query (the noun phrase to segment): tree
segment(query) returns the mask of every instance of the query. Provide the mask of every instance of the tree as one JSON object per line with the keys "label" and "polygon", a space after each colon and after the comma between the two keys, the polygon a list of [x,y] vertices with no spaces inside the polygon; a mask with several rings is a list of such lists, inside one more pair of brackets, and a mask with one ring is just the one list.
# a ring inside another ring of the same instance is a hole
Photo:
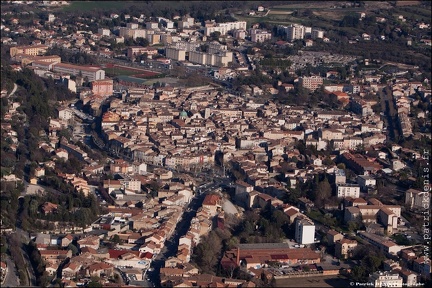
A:
{"label": "tree", "polygon": [[120,238],[116,233],[112,238],[111,240],[113,243],[120,244],[122,242]]}
{"label": "tree", "polygon": [[79,252],[78,249],[74,244],[70,243],[67,247],[67,249],[72,251],[72,255],[78,255]]}
{"label": "tree", "polygon": [[314,194],[313,192],[315,204],[318,206],[322,206],[324,204],[325,200],[330,198],[332,193],[332,189],[330,184],[327,178],[325,177],[323,181],[320,181],[314,190]]}
{"label": "tree", "polygon": [[212,32],[210,35],[210,39],[213,41],[219,41],[219,38],[221,34],[219,31],[214,31],[216,32]]}

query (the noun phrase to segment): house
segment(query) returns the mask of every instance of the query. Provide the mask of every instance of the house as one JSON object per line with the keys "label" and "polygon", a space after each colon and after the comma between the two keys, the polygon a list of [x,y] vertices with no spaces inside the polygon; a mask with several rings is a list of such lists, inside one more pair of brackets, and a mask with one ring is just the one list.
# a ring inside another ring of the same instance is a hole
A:
{"label": "house", "polygon": [[221,206],[221,200],[220,196],[216,195],[212,194],[214,195],[206,195],[206,196],[203,202],[202,207],[209,210],[211,215],[216,215],[219,210],[220,212]]}
{"label": "house", "polygon": [[75,278],[77,274],[80,270],[82,266],[79,262],[71,261],[63,267],[62,272],[62,278],[70,280],[70,279]]}
{"label": "house", "polygon": [[338,241],[339,241],[343,239],[343,235],[340,233],[332,229],[328,231],[326,237],[327,235],[328,242],[330,245],[334,244]]}
{"label": "house", "polygon": [[40,250],[41,257],[44,261],[52,263],[59,263],[66,259],[68,257],[70,258],[72,255],[72,250]]}
{"label": "house", "polygon": [[101,263],[95,263],[91,265],[89,265],[86,269],[86,274],[90,276],[94,276],[99,277],[103,274],[108,277],[112,275],[114,270],[114,266],[111,264],[103,262],[99,262]]}
{"label": "house", "polygon": [[58,204],[55,204],[50,202],[46,202],[40,206],[42,211],[45,215],[53,213],[56,213],[58,208]]}
{"label": "house", "polygon": [[92,248],[96,250],[99,249],[100,242],[100,238],[97,236],[88,236],[77,241],[79,248],[88,247]]}
{"label": "house", "polygon": [[72,244],[73,239],[74,239],[72,235],[70,234],[68,234],[62,238],[60,242],[61,247],[67,247],[71,242]]}
{"label": "house", "polygon": [[358,244],[356,240],[351,240],[344,238],[340,239],[342,240],[337,240],[335,243],[335,256],[343,259],[352,257],[352,255],[353,251]]}

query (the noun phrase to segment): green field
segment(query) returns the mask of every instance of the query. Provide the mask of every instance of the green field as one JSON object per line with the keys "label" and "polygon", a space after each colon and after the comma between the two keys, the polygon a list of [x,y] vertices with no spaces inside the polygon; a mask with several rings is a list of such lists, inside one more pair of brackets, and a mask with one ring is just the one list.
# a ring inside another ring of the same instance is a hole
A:
{"label": "green field", "polygon": [[139,4],[139,3],[132,1],[72,1],[71,4],[63,8],[63,11],[87,11],[95,9],[119,9],[126,8],[126,7]]}
{"label": "green field", "polygon": [[[71,1],[71,4],[62,8],[66,12],[84,12],[96,9],[110,10],[115,11],[120,15],[120,11],[128,8],[134,6],[139,9],[149,9],[149,7],[155,7],[159,9],[163,9],[164,7],[168,7],[176,9],[181,9],[186,7],[184,6],[189,6],[189,4],[184,4],[188,1],[125,1],[122,0],[118,1]],[[152,3],[147,3],[145,2],[154,2]]]}
{"label": "green field", "polygon": [[113,67],[111,68],[105,68],[103,69],[106,73],[107,74],[114,76],[124,75],[127,76],[138,74],[141,72],[139,71],[133,71],[129,69],[124,69],[117,67]]}

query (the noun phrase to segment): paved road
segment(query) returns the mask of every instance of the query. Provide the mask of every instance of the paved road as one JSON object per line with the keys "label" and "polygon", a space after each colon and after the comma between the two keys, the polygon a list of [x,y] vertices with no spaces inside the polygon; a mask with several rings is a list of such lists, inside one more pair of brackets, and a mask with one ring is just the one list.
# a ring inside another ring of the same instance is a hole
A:
{"label": "paved road", "polygon": [[15,264],[8,256],[5,260],[5,261],[7,265],[7,274],[6,274],[4,283],[2,283],[1,287],[15,287],[20,286],[19,277],[17,276],[18,274]]}
{"label": "paved road", "polygon": [[17,84],[14,83],[14,87],[12,91],[8,96],[9,97],[11,97],[16,91],[18,87]]}

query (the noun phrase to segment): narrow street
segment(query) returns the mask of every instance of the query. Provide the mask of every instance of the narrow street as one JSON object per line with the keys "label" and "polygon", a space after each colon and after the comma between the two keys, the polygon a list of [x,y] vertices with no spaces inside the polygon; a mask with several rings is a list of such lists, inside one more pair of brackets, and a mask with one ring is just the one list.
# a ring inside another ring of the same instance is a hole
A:
{"label": "narrow street", "polygon": [[195,197],[194,197],[188,206],[190,208],[189,212],[184,212],[182,219],[178,223],[172,238],[167,240],[164,247],[159,255],[152,262],[151,266],[155,270],[152,272],[148,272],[148,275],[152,283],[154,283],[156,287],[160,287],[160,268],[164,267],[165,260],[172,256],[175,256],[177,252],[177,249],[180,237],[186,234],[190,226],[192,218],[196,215],[196,210],[201,206],[206,194],[203,193]]}
{"label": "narrow street", "polygon": [[387,140],[393,141],[397,142],[399,139],[398,119],[397,112],[394,106],[393,97],[392,93],[391,95],[391,90],[389,93],[389,89],[385,88],[384,87],[382,95],[381,104],[384,109],[382,110],[384,111],[387,122],[388,127],[387,128]]}

